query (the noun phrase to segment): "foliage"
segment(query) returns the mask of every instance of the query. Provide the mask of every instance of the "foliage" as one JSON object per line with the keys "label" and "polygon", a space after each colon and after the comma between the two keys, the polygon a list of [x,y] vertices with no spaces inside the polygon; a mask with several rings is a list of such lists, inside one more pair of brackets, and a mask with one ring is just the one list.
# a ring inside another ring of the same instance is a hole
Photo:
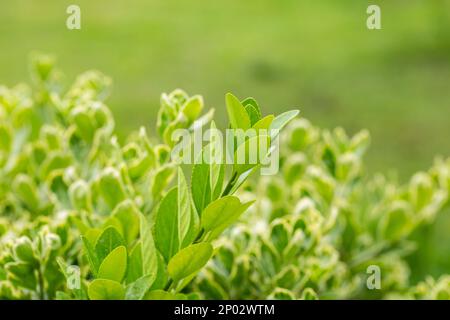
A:
{"label": "foliage", "polygon": [[[246,192],[259,200],[257,204],[219,240],[220,245],[214,258],[196,281],[195,288],[204,294],[204,298],[223,299],[332,299],[415,298],[448,299],[450,291],[448,276],[444,276],[436,281],[430,277],[416,286],[409,282],[410,267],[406,258],[417,246],[411,236],[435,221],[436,214],[449,207],[450,173],[450,161],[437,160],[435,166],[427,172],[420,172],[414,175],[406,185],[401,185],[381,175],[369,176],[364,172],[363,155],[369,144],[369,135],[365,130],[350,138],[340,127],[332,131],[318,129],[304,119],[294,121],[283,134],[281,174],[249,185]],[[379,266],[381,273],[381,289],[369,290],[367,286],[369,266]]]}
{"label": "foliage", "polygon": [[[2,87],[0,91],[0,205],[2,233],[0,240],[0,298],[79,299],[114,299],[197,298],[195,292],[183,290],[214,254],[212,241],[237,220],[254,201],[243,202],[234,194],[245,180],[260,167],[258,163],[239,166],[226,165],[221,161],[197,162],[193,165],[189,184],[185,174],[186,169],[171,158],[171,151],[178,141],[172,136],[176,129],[184,128],[193,133],[210,122],[213,110],[201,115],[204,105],[202,96],[190,97],[180,89],[163,95],[156,129],[163,143],[149,137],[143,127],[122,142],[115,136],[113,116],[103,102],[109,92],[111,81],[98,72],[89,72],[78,77],[73,86],[64,94],[59,81],[59,72],[54,69],[52,56],[39,56],[32,61],[34,87],[20,86],[10,89]],[[240,100],[228,93],[226,102],[232,125],[237,129],[247,129],[254,125],[261,125],[261,113],[255,99]],[[270,126],[273,121],[279,130],[299,112],[295,111],[275,117],[271,115],[263,121],[264,126]],[[236,110],[241,110],[240,118],[247,117],[246,124],[236,123]],[[205,145],[202,154],[211,152],[213,144]],[[235,145],[233,153],[243,146]]]}
{"label": "foliage", "polygon": [[[173,136],[177,129],[186,129],[191,136],[205,127],[216,128],[212,110],[206,112],[202,96],[189,96],[181,89],[162,95],[156,130],[159,138],[153,138],[142,128],[121,141],[116,136],[113,116],[104,102],[110,92],[111,80],[97,71],[83,73],[67,91],[62,89],[59,72],[53,67],[53,57],[41,56],[32,60],[33,86],[0,87],[0,299],[315,299],[370,298],[449,299],[450,293],[449,276],[427,277],[417,284],[409,280],[412,266],[408,259],[418,246],[418,236],[449,206],[450,160],[438,159],[430,171],[414,174],[406,185],[400,184],[393,178],[366,174],[363,158],[369,144],[369,135],[365,130],[351,137],[340,128],[331,131],[318,129],[304,119],[294,119],[299,111],[263,116],[254,98],[240,100],[230,93],[224,98],[232,129],[257,129],[258,135],[233,146],[232,154],[250,144],[250,140],[267,141],[275,147],[278,131],[267,132],[260,129],[283,129],[280,135],[281,147],[280,172],[275,176],[249,178],[260,169],[261,163],[225,164],[221,161],[195,161],[190,168],[171,156],[179,141]],[[381,289],[368,290],[368,270],[375,266],[381,269]],[[194,157],[204,160],[204,155],[214,159],[216,148],[211,138]]]}

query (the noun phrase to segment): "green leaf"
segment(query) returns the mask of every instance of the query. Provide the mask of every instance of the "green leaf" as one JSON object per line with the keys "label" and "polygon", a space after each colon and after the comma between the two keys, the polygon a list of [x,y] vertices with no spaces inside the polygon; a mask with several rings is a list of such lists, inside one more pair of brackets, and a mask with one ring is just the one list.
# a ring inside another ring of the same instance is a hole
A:
{"label": "green leaf", "polygon": [[[213,192],[211,200],[215,200],[217,194],[220,194],[223,186],[224,171],[223,156],[223,149],[222,142],[219,137],[215,134],[211,134],[210,139],[210,143],[203,149],[202,154],[206,154],[209,160],[209,168],[210,188]],[[211,123],[211,131],[213,132],[217,130],[214,120]]]}
{"label": "green leaf", "polygon": [[181,244],[189,231],[191,215],[190,209],[190,197],[185,177],[183,171],[179,166],[178,171],[178,186],[177,190],[178,192],[177,199],[178,213],[178,217],[179,243]]}
{"label": "green leaf", "polygon": [[303,290],[301,298],[303,300],[318,300],[319,298],[319,297],[315,291],[311,288],[308,287]]}
{"label": "green leaf", "polygon": [[228,194],[230,195],[234,194],[247,179],[258,170],[259,166],[260,165],[258,165],[240,174],[237,179],[233,186]]}
{"label": "green leaf", "polygon": [[191,216],[189,230],[186,236],[183,240],[181,247],[182,248],[183,248],[190,244],[194,241],[197,236],[200,229],[200,220],[194,204],[192,200],[191,200],[190,204],[191,208]]}
{"label": "green leaf", "polygon": [[37,281],[34,269],[30,264],[22,262],[9,262],[5,264],[5,269],[9,273],[8,277],[11,282],[17,286],[26,288],[32,290],[36,290]]}
{"label": "green leaf", "polygon": [[157,253],[157,261],[158,265],[156,277],[151,287],[152,290],[163,289],[166,285],[168,278],[167,272],[166,268],[167,268],[164,258],[158,251]]}
{"label": "green leaf", "polygon": [[143,299],[146,300],[175,300],[176,296],[173,294],[169,292],[162,290],[154,290],[150,291],[145,295]]}
{"label": "green leaf", "polygon": [[33,212],[37,212],[39,208],[40,199],[39,198],[37,186],[31,177],[27,175],[23,174],[18,174],[15,178],[12,185],[15,194],[20,200],[29,210]]}
{"label": "green leaf", "polygon": [[284,127],[299,114],[299,110],[292,110],[283,113],[274,118],[268,130],[274,130],[273,132],[271,131],[270,135],[272,139],[275,138]]}
{"label": "green leaf", "polygon": [[191,122],[197,119],[197,118],[200,114],[203,108],[204,104],[202,96],[198,95],[197,95],[190,98],[186,101],[181,110],[183,113],[188,119]]}
{"label": "green leaf", "polygon": [[88,295],[91,300],[123,300],[125,297],[125,291],[122,285],[118,282],[106,279],[96,279],[89,284],[88,289]]}
{"label": "green leaf", "polygon": [[198,213],[200,216],[204,208],[208,205],[211,200],[211,196],[210,177],[209,179],[210,171],[210,166],[205,163],[198,163],[193,166],[193,169],[191,179],[191,188],[193,200]]}
{"label": "green leaf", "polygon": [[413,209],[411,204],[405,201],[399,201],[394,202],[391,208],[388,209],[383,218],[380,225],[384,239],[395,241],[400,239],[408,234],[412,230],[414,222],[412,212],[413,214]]}
{"label": "green leaf", "polygon": [[148,291],[150,288],[156,277],[156,273],[153,274],[144,276],[129,284],[126,289],[125,299],[128,300],[139,300],[143,299],[145,295]]}
{"label": "green leaf", "polygon": [[127,275],[127,283],[131,283],[143,276],[143,271],[142,266],[143,268],[142,257],[142,251],[141,242],[138,242],[131,252],[128,260]]}
{"label": "green leaf", "polygon": [[159,207],[156,215],[155,228],[155,245],[167,261],[178,251],[180,246],[179,239],[177,203],[178,192],[177,188],[172,188],[162,200]]}
{"label": "green leaf", "polygon": [[239,100],[231,93],[226,93],[226,105],[229,118],[231,125],[232,129],[243,129],[245,130],[250,128],[251,124],[250,119],[248,115],[246,110]]}
{"label": "green leaf", "polygon": [[101,174],[98,182],[98,186],[99,192],[105,201],[108,205],[110,209],[114,209],[116,205],[126,199],[127,195],[126,195],[123,183],[120,174],[116,169],[112,168],[106,168]]}
{"label": "green leaf", "polygon": [[294,300],[296,299],[295,294],[291,291],[287,289],[283,288],[275,288],[275,290],[269,295],[267,299],[272,300]]}
{"label": "green leaf", "polygon": [[270,149],[270,144],[271,138],[267,135],[264,134],[256,136],[250,138],[240,145],[236,150],[234,158],[234,168],[235,172],[239,175],[256,166],[262,162],[268,154]]}
{"label": "green leaf", "polygon": [[107,257],[111,251],[120,246],[125,246],[125,242],[120,234],[115,227],[110,226],[105,229],[99,237],[95,245],[95,252],[99,260],[99,261],[103,261]]}
{"label": "green leaf", "polygon": [[252,126],[253,129],[260,130],[268,130],[270,126],[274,119],[274,115],[267,115],[267,116],[261,119]]}
{"label": "green leaf", "polygon": [[176,282],[200,270],[208,261],[211,257],[213,252],[212,244],[205,242],[191,245],[179,251],[170,261],[168,265],[168,272],[170,277]]}
{"label": "green leaf", "polygon": [[[225,167],[223,163],[216,161],[202,161],[208,159],[212,160],[211,155],[218,151],[209,143],[204,149],[203,147],[201,154],[197,157],[199,158],[193,168],[191,179],[191,190],[195,208],[200,216],[205,207],[212,201],[216,199],[221,195],[223,187],[223,183],[225,175]],[[215,128],[214,123],[211,128]]]}
{"label": "green leaf", "polygon": [[140,227],[139,216],[140,212],[132,200],[128,199],[119,204],[113,211],[112,216],[119,220],[121,224],[123,232],[123,235],[127,243],[127,244],[131,244],[137,237],[139,233],[139,225]]}
{"label": "green leaf", "polygon": [[252,105],[246,105],[245,108],[250,120],[250,125],[252,126],[256,123],[261,119],[261,114],[259,110],[260,109],[258,109]]}
{"label": "green leaf", "polygon": [[97,256],[96,252],[90,241],[85,236],[81,236],[86,253],[89,265],[90,265],[91,270],[96,277],[98,270],[100,266],[100,261]]}
{"label": "green leaf", "polygon": [[85,230],[87,231],[83,234],[90,243],[93,247],[102,233],[103,231],[103,230],[99,228],[91,228],[87,230]]}
{"label": "green leaf", "polygon": [[172,164],[168,164],[159,168],[156,173],[153,179],[152,190],[152,197],[157,198],[161,193],[169,184],[173,178],[175,174],[175,166]]}
{"label": "green leaf", "polygon": [[102,262],[99,268],[97,277],[99,278],[113,280],[119,282],[121,282],[125,274],[127,267],[127,251],[124,246],[120,246],[111,251],[110,253]]}
{"label": "green leaf", "polygon": [[194,122],[189,128],[190,131],[194,131],[202,127],[208,123],[213,118],[215,110],[214,109],[210,109],[207,113],[200,117],[196,120]]}
{"label": "green leaf", "polygon": [[39,265],[39,261],[38,261],[34,252],[32,243],[30,239],[26,237],[22,237],[18,239],[17,240],[13,248],[14,253],[17,258],[22,261],[25,262],[29,263],[31,265]]}
{"label": "green leaf", "polygon": [[145,275],[156,274],[158,267],[157,252],[154,241],[151,226],[149,222],[145,216],[141,214],[140,217],[140,228],[141,240],[142,246],[141,244],[142,274]]}
{"label": "green leaf", "polygon": [[217,200],[216,200],[210,204],[205,209],[201,218],[201,225],[205,232],[206,233],[211,232],[209,239],[213,239],[229,226],[236,221],[239,217],[253,202],[241,203],[238,197],[234,196],[226,196]]}
{"label": "green leaf", "polygon": [[254,108],[258,114],[259,116],[260,119],[261,117],[261,111],[259,106],[257,102],[254,98],[250,97],[248,97],[241,102],[244,107],[250,106]]}
{"label": "green leaf", "polygon": [[72,205],[75,209],[82,209],[89,210],[91,207],[91,197],[89,185],[84,181],[82,180],[78,180],[70,185],[70,187],[68,191],[70,200]]}

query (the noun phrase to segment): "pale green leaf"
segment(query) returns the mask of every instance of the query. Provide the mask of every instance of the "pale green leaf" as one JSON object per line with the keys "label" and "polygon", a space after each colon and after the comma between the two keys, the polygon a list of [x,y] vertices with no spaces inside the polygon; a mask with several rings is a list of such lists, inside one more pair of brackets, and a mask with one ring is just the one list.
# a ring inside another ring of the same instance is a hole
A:
{"label": "pale green leaf", "polygon": [[253,202],[241,203],[238,197],[229,195],[214,201],[206,207],[201,218],[201,225],[205,232],[206,233],[211,232],[210,239],[212,239],[219,235],[219,234],[237,220],[239,217]]}
{"label": "pale green leaf", "polygon": [[156,275],[156,273],[153,274],[144,276],[131,283],[126,287],[126,291],[125,298],[127,300],[139,300],[143,299],[146,293],[147,293],[155,279]]}
{"label": "pale green leaf", "polygon": [[91,300],[123,300],[125,297],[125,291],[122,285],[118,282],[106,279],[96,279],[90,283],[88,287],[88,295]]}
{"label": "pale green leaf", "polygon": [[155,245],[167,261],[178,251],[180,246],[179,239],[177,203],[178,192],[177,188],[172,188],[166,195],[161,202],[156,215],[155,226]]}
{"label": "pale green leaf", "polygon": [[202,96],[198,95],[197,95],[188,99],[183,106],[181,110],[183,113],[188,119],[191,122],[197,119],[197,118],[200,114],[203,108],[204,104]]}
{"label": "pale green leaf", "polygon": [[261,119],[252,126],[253,129],[260,130],[268,130],[270,126],[274,119],[274,115],[267,115],[267,116]]}
{"label": "pale green leaf", "polygon": [[271,139],[275,138],[284,127],[299,114],[299,110],[292,110],[283,113],[274,118],[269,128],[270,132]]}
{"label": "pale green leaf", "polygon": [[120,246],[125,246],[125,242],[120,234],[115,227],[109,226],[102,233],[98,238],[95,247],[95,251],[99,261],[103,261],[109,254],[112,251],[116,248]]}
{"label": "pale green leaf", "polygon": [[113,280],[119,282],[121,282],[125,274],[127,266],[127,249],[123,246],[119,246],[109,253],[109,254],[102,262],[100,266],[98,271],[97,278]]}
{"label": "pale green leaf", "polygon": [[249,117],[245,108],[241,103],[235,96],[230,93],[226,93],[226,105],[229,118],[231,125],[232,129],[242,129],[246,130],[246,129],[250,128],[251,124]]}
{"label": "pale green leaf", "polygon": [[88,262],[90,266],[92,273],[96,276],[100,265],[100,261],[91,243],[86,237],[82,236],[81,236],[86,254]]}
{"label": "pale green leaf", "polygon": [[141,247],[142,270],[142,274],[145,275],[156,274],[158,268],[157,253],[153,237],[152,230],[151,226],[147,218],[142,214],[140,214],[140,225]]}
{"label": "pale green leaf", "polygon": [[170,277],[176,282],[180,281],[181,279],[185,278],[198,271],[205,265],[211,257],[213,252],[212,244],[205,242],[191,245],[179,251],[170,261],[168,265],[168,272]]}
{"label": "pale green leaf", "polygon": [[178,213],[178,217],[179,243],[182,243],[184,238],[185,238],[189,231],[191,215],[190,209],[190,197],[188,189],[186,180],[183,172],[181,168],[178,168],[178,186],[177,190],[178,192],[177,199]]}

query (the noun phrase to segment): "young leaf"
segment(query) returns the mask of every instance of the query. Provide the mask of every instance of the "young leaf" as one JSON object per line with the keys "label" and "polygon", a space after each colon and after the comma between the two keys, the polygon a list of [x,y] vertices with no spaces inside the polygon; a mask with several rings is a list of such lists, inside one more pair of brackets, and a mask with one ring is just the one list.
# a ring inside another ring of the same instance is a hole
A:
{"label": "young leaf", "polygon": [[261,163],[261,162],[267,155],[269,151],[270,147],[270,136],[263,134],[261,135],[252,137],[240,145],[235,152],[234,169],[237,174],[240,175],[250,169]]}
{"label": "young leaf", "polygon": [[142,273],[145,277],[147,275],[156,274],[158,268],[157,253],[153,237],[152,232],[151,226],[147,219],[144,215],[140,214],[140,226],[141,246]]}
{"label": "young leaf", "polygon": [[156,273],[153,274],[144,276],[131,283],[126,287],[126,291],[125,298],[127,300],[139,300],[143,299],[146,293],[147,293],[155,279],[156,275]]}
{"label": "young leaf", "polygon": [[153,290],[163,289],[167,283],[168,277],[166,268],[167,268],[164,258],[158,251],[157,253],[157,273],[154,281],[150,289]]}
{"label": "young leaf", "polygon": [[[219,137],[215,134],[211,133],[210,142],[204,149],[202,154],[206,153],[209,159],[209,164],[210,170],[209,174],[210,182],[210,188],[212,191],[212,196],[211,200],[215,200],[215,195],[218,193],[220,194],[223,184],[224,170],[222,150],[223,147]],[[212,133],[217,129],[214,121],[212,121],[211,126]]]}
{"label": "young leaf", "polygon": [[88,295],[91,300],[123,300],[125,296],[125,291],[122,285],[118,282],[106,279],[96,279],[90,283],[88,289]]}
{"label": "young leaf", "polygon": [[150,291],[145,295],[143,299],[146,300],[175,300],[176,296],[173,294],[169,292],[162,290],[154,290]]}
{"label": "young leaf", "polygon": [[200,226],[200,222],[198,213],[197,212],[194,204],[192,200],[190,203],[191,209],[191,216],[189,230],[183,241],[181,245],[181,249],[192,243],[195,239],[199,231]]}
{"label": "young leaf", "polygon": [[299,110],[292,110],[283,113],[274,118],[269,128],[270,132],[271,139],[275,138],[279,133],[279,131],[283,128],[292,120],[299,114]]}
{"label": "young leaf", "polygon": [[157,196],[161,194],[161,191],[165,189],[171,181],[175,174],[175,166],[172,164],[168,164],[159,168],[153,179],[152,192],[152,196],[157,199]]}
{"label": "young leaf", "polygon": [[192,97],[187,101],[186,101],[181,110],[183,113],[188,119],[191,122],[197,119],[197,118],[200,114],[203,108],[204,104],[202,96],[197,95]]}
{"label": "young leaf", "polygon": [[231,191],[227,194],[231,195],[234,194],[247,179],[258,170],[260,166],[258,165],[244,172],[239,175],[236,181],[230,190]]}
{"label": "young leaf", "polygon": [[250,121],[250,125],[252,126],[256,123],[261,119],[261,115],[258,109],[252,105],[251,106],[250,104],[245,106],[245,109],[249,117]]}
{"label": "young leaf", "polygon": [[178,193],[177,188],[172,188],[166,195],[161,202],[156,215],[155,228],[155,245],[167,261],[179,250],[179,239],[177,203]]}
{"label": "young leaf", "polygon": [[249,105],[255,108],[260,116],[261,116],[261,113],[260,108],[257,102],[254,98],[250,97],[248,97],[241,102],[243,106],[247,107]]}
{"label": "young leaf", "polygon": [[242,204],[239,199],[235,196],[226,196],[213,202],[205,209],[201,219],[201,224],[206,233],[211,232],[211,234],[208,239],[213,239],[234,222],[238,219],[241,214],[253,203],[253,201]]}
{"label": "young leaf", "polygon": [[131,252],[128,260],[127,273],[127,283],[131,283],[143,276],[142,261],[142,246],[141,248],[142,243],[138,242]]}
{"label": "young leaf", "polygon": [[117,204],[122,201],[126,199],[126,195],[123,183],[120,174],[116,169],[108,167],[102,172],[98,181],[98,186],[99,192],[105,201],[111,209],[114,209]]}
{"label": "young leaf", "polygon": [[83,235],[90,243],[91,244],[94,246],[96,243],[101,234],[102,234],[103,230],[99,228],[91,228],[87,230]]}
{"label": "young leaf", "polygon": [[127,266],[127,252],[125,246],[119,246],[109,253],[109,254],[103,261],[100,266],[98,271],[97,278],[113,280],[114,281],[121,282],[125,274]]}
{"label": "young leaf", "polygon": [[176,282],[200,270],[208,261],[211,258],[213,251],[212,245],[206,242],[191,245],[179,251],[170,261],[168,265],[168,273],[175,283]]}
{"label": "young leaf", "polygon": [[119,220],[122,226],[123,231],[123,235],[127,243],[127,244],[131,244],[136,238],[139,233],[139,211],[134,203],[129,198],[116,207],[112,214],[112,216]]}
{"label": "young leaf", "polygon": [[270,126],[274,119],[274,115],[269,115],[261,119],[252,126],[253,129],[260,130],[264,130],[262,129],[268,130]]}
{"label": "young leaf", "polygon": [[226,105],[229,118],[231,125],[232,129],[243,129],[245,130],[250,128],[251,124],[250,119],[244,107],[241,103],[235,96],[230,93],[226,93]]}
{"label": "young leaf", "polygon": [[185,177],[183,172],[181,168],[178,168],[178,186],[177,190],[178,192],[177,199],[178,213],[178,217],[179,243],[182,243],[184,238],[185,238],[189,231],[191,215],[190,209],[190,197]]}
{"label": "young leaf", "polygon": [[106,228],[103,232],[99,237],[95,245],[95,252],[100,262],[107,257],[111,251],[120,246],[125,246],[125,242],[120,234],[115,227],[109,226],[111,227]]}
{"label": "young leaf", "polygon": [[95,277],[97,275],[98,269],[100,265],[100,262],[94,249],[91,243],[86,237],[82,236],[81,237],[86,253],[89,265]]}
{"label": "young leaf", "polygon": [[193,166],[191,181],[191,188],[193,200],[198,213],[200,216],[204,208],[208,205],[211,200],[211,191],[209,175],[210,175],[210,166],[205,163],[198,163]]}

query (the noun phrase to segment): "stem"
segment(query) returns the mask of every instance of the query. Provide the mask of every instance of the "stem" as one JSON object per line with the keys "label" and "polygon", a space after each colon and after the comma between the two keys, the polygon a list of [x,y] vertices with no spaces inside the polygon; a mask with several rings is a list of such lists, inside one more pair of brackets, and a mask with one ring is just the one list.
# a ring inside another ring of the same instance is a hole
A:
{"label": "stem", "polygon": [[168,291],[171,287],[173,283],[173,281],[174,280],[170,279],[169,280],[164,288],[165,291]]}
{"label": "stem", "polygon": [[37,270],[38,274],[38,287],[39,299],[41,300],[45,300],[44,285],[44,281],[42,271],[40,266]]}
{"label": "stem", "polygon": [[228,183],[224,191],[221,196],[222,197],[223,197],[229,194],[235,183],[237,178],[237,172],[234,172],[233,176],[232,177]]}
{"label": "stem", "polygon": [[200,241],[202,238],[204,234],[204,231],[206,230],[202,229],[201,230],[197,236],[194,241],[194,243],[200,242]]}

